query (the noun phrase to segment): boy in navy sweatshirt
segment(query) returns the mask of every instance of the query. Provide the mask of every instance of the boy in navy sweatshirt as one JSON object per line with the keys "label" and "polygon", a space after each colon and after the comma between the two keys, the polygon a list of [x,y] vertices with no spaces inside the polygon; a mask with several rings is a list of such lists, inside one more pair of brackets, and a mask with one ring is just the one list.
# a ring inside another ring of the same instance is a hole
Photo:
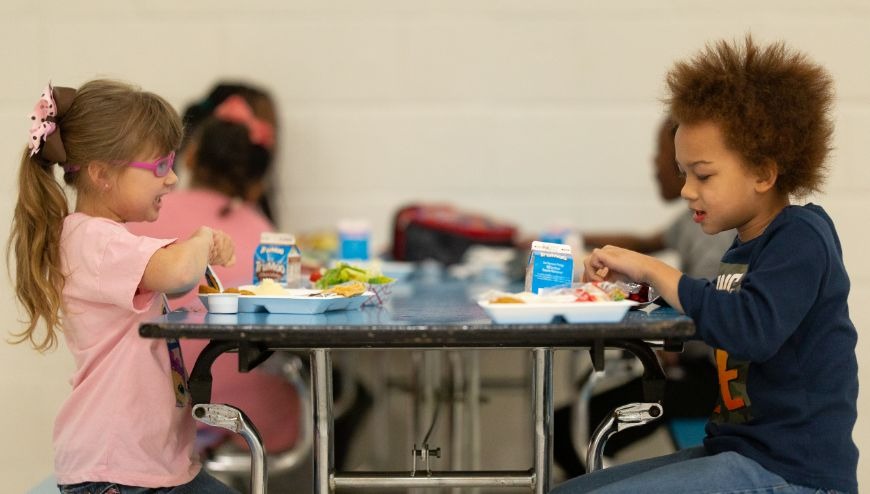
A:
{"label": "boy in navy sweatshirt", "polygon": [[610,246],[595,250],[584,260],[585,280],[628,279],[649,282],[671,305],[694,319],[698,337],[715,349],[719,378],[719,399],[706,428],[704,446],[602,470],[572,480],[554,489],[556,493],[718,492],[857,492],[857,449],[851,437],[857,414],[858,381],[855,349],[857,334],[848,312],[849,279],[844,266],[841,246],[831,218],[818,205],[791,205],[791,200],[821,189],[833,128],[829,112],[833,97],[832,81],[824,69],[779,43],[761,48],[748,35],[742,45],[720,42],[709,46],[689,61],[677,63],[668,75],[669,111],[677,123],[675,141],[678,166],[686,177],[682,193],[694,220],[708,235],[735,228],[738,236],[723,257],[716,281],[691,278],[655,258]]}

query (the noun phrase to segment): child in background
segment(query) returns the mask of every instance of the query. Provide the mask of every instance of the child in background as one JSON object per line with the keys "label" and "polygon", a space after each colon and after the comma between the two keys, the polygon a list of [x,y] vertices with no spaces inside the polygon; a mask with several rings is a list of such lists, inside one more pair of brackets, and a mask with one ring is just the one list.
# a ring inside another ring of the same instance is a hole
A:
{"label": "child in background", "polygon": [[[716,371],[710,347],[699,341],[687,342],[682,352],[660,352],[659,356],[669,377],[663,400],[664,416],[645,425],[624,430],[607,441],[604,451],[605,456],[614,456],[621,450],[648,436],[661,427],[665,427],[671,418],[706,418],[716,403]],[[680,270],[691,277],[713,280],[718,273],[719,261],[733,241],[736,232],[731,230],[712,235],[705,234],[693,221],[690,213],[684,210],[666,229],[649,235],[625,234],[616,233],[584,234],[583,241],[587,249],[613,245],[645,253],[654,253],[670,248],[679,255]],[[670,203],[679,199],[684,180],[677,167],[674,144],[674,122],[666,117],[660,124],[656,137],[656,152],[652,159],[660,197]],[[554,416],[554,459],[568,477],[572,477],[585,473],[585,466],[574,449],[572,442],[571,407],[557,409]],[[642,394],[643,382],[639,376],[624,384],[593,395],[589,401],[588,414],[588,430],[593,432],[600,422],[617,407],[636,400]]]}
{"label": "child in background", "polygon": [[[202,226],[185,240],[163,240],[133,235],[122,226],[127,221],[154,221],[159,215],[163,198],[178,182],[171,165],[182,136],[181,120],[168,103],[158,96],[118,82],[95,79],[77,89],[47,86],[32,115],[31,138],[21,160],[18,198],[9,243],[16,260],[15,291],[28,316],[29,326],[16,336],[42,352],[53,347],[61,330],[76,363],[71,394],[60,410],[54,427],[55,473],[61,492],[137,492],[142,488],[162,488],[161,492],[235,492],[201,470],[193,450],[194,428],[183,367],[176,342],[140,338],[138,331],[140,321],[161,313],[160,293],[182,293],[197,285],[207,264],[230,265],[234,262],[233,244],[224,233]],[[53,164],[62,166],[64,182],[76,191],[75,213],[69,213],[63,187],[54,177]],[[36,327],[44,323],[47,332],[40,337]]]}
{"label": "child in background", "polygon": [[840,242],[831,219],[819,205],[790,205],[790,197],[801,197],[821,188],[833,127],[829,113],[833,98],[832,82],[825,70],[779,43],[760,48],[749,36],[742,47],[722,42],[710,46],[690,61],[678,63],[668,75],[670,113],[678,124],[675,138],[677,161],[687,180],[681,192],[700,227],[709,235],[736,227],[738,240],[724,255],[716,282],[690,277],[660,261],[635,252],[610,246],[594,250],[584,261],[586,280],[625,278],[649,282],[673,307],[694,318],[698,336],[715,349],[720,396],[707,427],[704,445],[665,456],[604,469],[572,480],[554,489],[556,493],[715,492],[857,492],[857,449],[853,441],[858,386],[855,347],[858,336],[848,314],[849,279],[844,267]]}
{"label": "child in background", "polygon": [[[277,130],[278,124],[278,113],[273,98],[269,92],[260,87],[248,83],[223,81],[216,84],[206,97],[188,106],[184,111],[183,120],[185,127],[185,133],[181,148],[189,157],[192,151],[187,149],[190,142],[195,139],[201,128],[215,114],[215,109],[228,99],[241,97],[251,109],[254,118],[248,121],[262,121],[261,129],[254,131],[259,147],[254,147],[248,160],[250,168],[246,169],[234,166],[234,178],[241,178],[240,183],[234,187],[243,191],[246,187],[260,196],[255,205],[272,225],[276,222],[273,205],[273,189],[269,183],[278,146]],[[212,153],[221,152],[213,146]],[[239,172],[244,173],[245,177],[238,177]]]}
{"label": "child in background", "polygon": [[[693,222],[690,214],[686,212],[681,214],[663,230],[647,235],[611,233],[586,233],[583,237],[584,246],[589,249],[611,245],[622,247],[642,253],[653,253],[672,248],[678,255],[681,271],[693,277],[712,279],[718,274],[719,263],[723,253],[732,243],[735,235],[735,231],[727,231],[712,235],[707,235]],[[669,203],[679,200],[685,178],[679,172],[675,159],[674,137],[675,125],[671,118],[665,118],[658,127],[656,152],[653,161],[656,181],[661,199]]]}
{"label": "child in background", "polygon": [[[200,225],[207,225],[225,232],[233,239],[240,262],[230,267],[216,267],[215,271],[226,288],[251,284],[253,275],[253,255],[262,233],[275,231],[275,227],[258,207],[265,188],[264,181],[271,168],[275,139],[274,110],[271,99],[266,92],[247,85],[219,83],[205,99],[188,107],[183,117],[189,134],[180,152],[190,180],[188,189],[173,192],[163,199],[163,215],[156,222],[130,223],[126,226],[132,233],[158,238],[187,236]],[[278,453],[290,449],[298,438],[300,419],[300,403],[295,388],[282,376],[259,369],[239,373],[237,353],[221,355],[212,366],[213,376],[212,401],[236,406],[245,412],[260,432],[267,453]],[[209,434],[200,434],[199,447],[213,447],[232,437],[240,448],[247,446],[241,436],[226,430],[199,424],[200,430],[208,430]],[[193,363],[209,340],[186,339],[181,341],[185,361]],[[173,309],[203,310],[194,290],[171,301]]]}
{"label": "child in background", "polygon": [[[275,225],[258,206],[265,189],[265,178],[271,170],[276,139],[271,98],[264,92],[249,86],[220,84],[206,99],[188,107],[183,116],[187,134],[178,155],[189,177],[188,186],[182,190],[177,190],[163,199],[163,215],[157,221],[126,224],[132,233],[163,238],[187,235],[200,225],[207,225],[225,232],[233,239],[239,263],[229,267],[218,267],[214,270],[227,288],[252,283],[253,254],[260,240],[260,233],[275,231]],[[195,289],[181,297],[172,300],[173,308],[202,309]],[[204,115],[204,107],[210,108],[210,113]],[[217,88],[221,89],[216,97]]]}

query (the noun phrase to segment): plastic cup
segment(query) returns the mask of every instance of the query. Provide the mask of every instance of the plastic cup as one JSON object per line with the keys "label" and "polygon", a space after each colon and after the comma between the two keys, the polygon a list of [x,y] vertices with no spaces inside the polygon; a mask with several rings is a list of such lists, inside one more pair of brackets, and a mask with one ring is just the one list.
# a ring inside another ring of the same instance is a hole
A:
{"label": "plastic cup", "polygon": [[208,310],[210,313],[223,314],[233,314],[238,312],[238,304],[239,294],[235,293],[221,293],[219,294],[212,294],[208,295]]}

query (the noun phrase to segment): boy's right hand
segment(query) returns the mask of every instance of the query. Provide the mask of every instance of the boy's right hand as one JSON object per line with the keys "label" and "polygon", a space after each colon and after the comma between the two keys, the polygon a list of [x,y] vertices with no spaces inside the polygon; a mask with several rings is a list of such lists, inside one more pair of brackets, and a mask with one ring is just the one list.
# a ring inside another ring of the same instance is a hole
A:
{"label": "boy's right hand", "polygon": [[638,282],[647,282],[676,310],[682,312],[682,306],[679,300],[678,291],[679,278],[683,275],[680,271],[655,258],[629,250],[608,245],[594,250],[584,260],[584,266],[583,281],[605,281],[626,280]]}
{"label": "boy's right hand", "polygon": [[235,253],[234,244],[231,238],[225,232],[218,230],[212,230],[212,239],[209,254],[209,264],[224,266],[232,266],[235,262]]}

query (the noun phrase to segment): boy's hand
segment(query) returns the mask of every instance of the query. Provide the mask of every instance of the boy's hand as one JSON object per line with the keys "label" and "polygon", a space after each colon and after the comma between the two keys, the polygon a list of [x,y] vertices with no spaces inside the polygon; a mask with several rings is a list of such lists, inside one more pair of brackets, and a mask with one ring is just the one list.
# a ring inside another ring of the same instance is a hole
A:
{"label": "boy's hand", "polygon": [[225,233],[219,230],[212,230],[212,240],[209,255],[209,264],[224,266],[232,266],[235,262],[234,244],[231,238]]}
{"label": "boy's hand", "polygon": [[683,308],[679,300],[678,291],[679,278],[683,275],[680,271],[655,258],[632,251],[612,246],[606,246],[599,249],[595,249],[584,260],[584,266],[583,281],[606,281],[627,280],[637,282],[647,282],[676,310],[682,312]]}
{"label": "boy's hand", "polygon": [[654,259],[645,255],[625,249],[608,245],[594,250],[584,258],[584,266],[583,281],[633,281],[637,282],[646,281],[645,266]]}

